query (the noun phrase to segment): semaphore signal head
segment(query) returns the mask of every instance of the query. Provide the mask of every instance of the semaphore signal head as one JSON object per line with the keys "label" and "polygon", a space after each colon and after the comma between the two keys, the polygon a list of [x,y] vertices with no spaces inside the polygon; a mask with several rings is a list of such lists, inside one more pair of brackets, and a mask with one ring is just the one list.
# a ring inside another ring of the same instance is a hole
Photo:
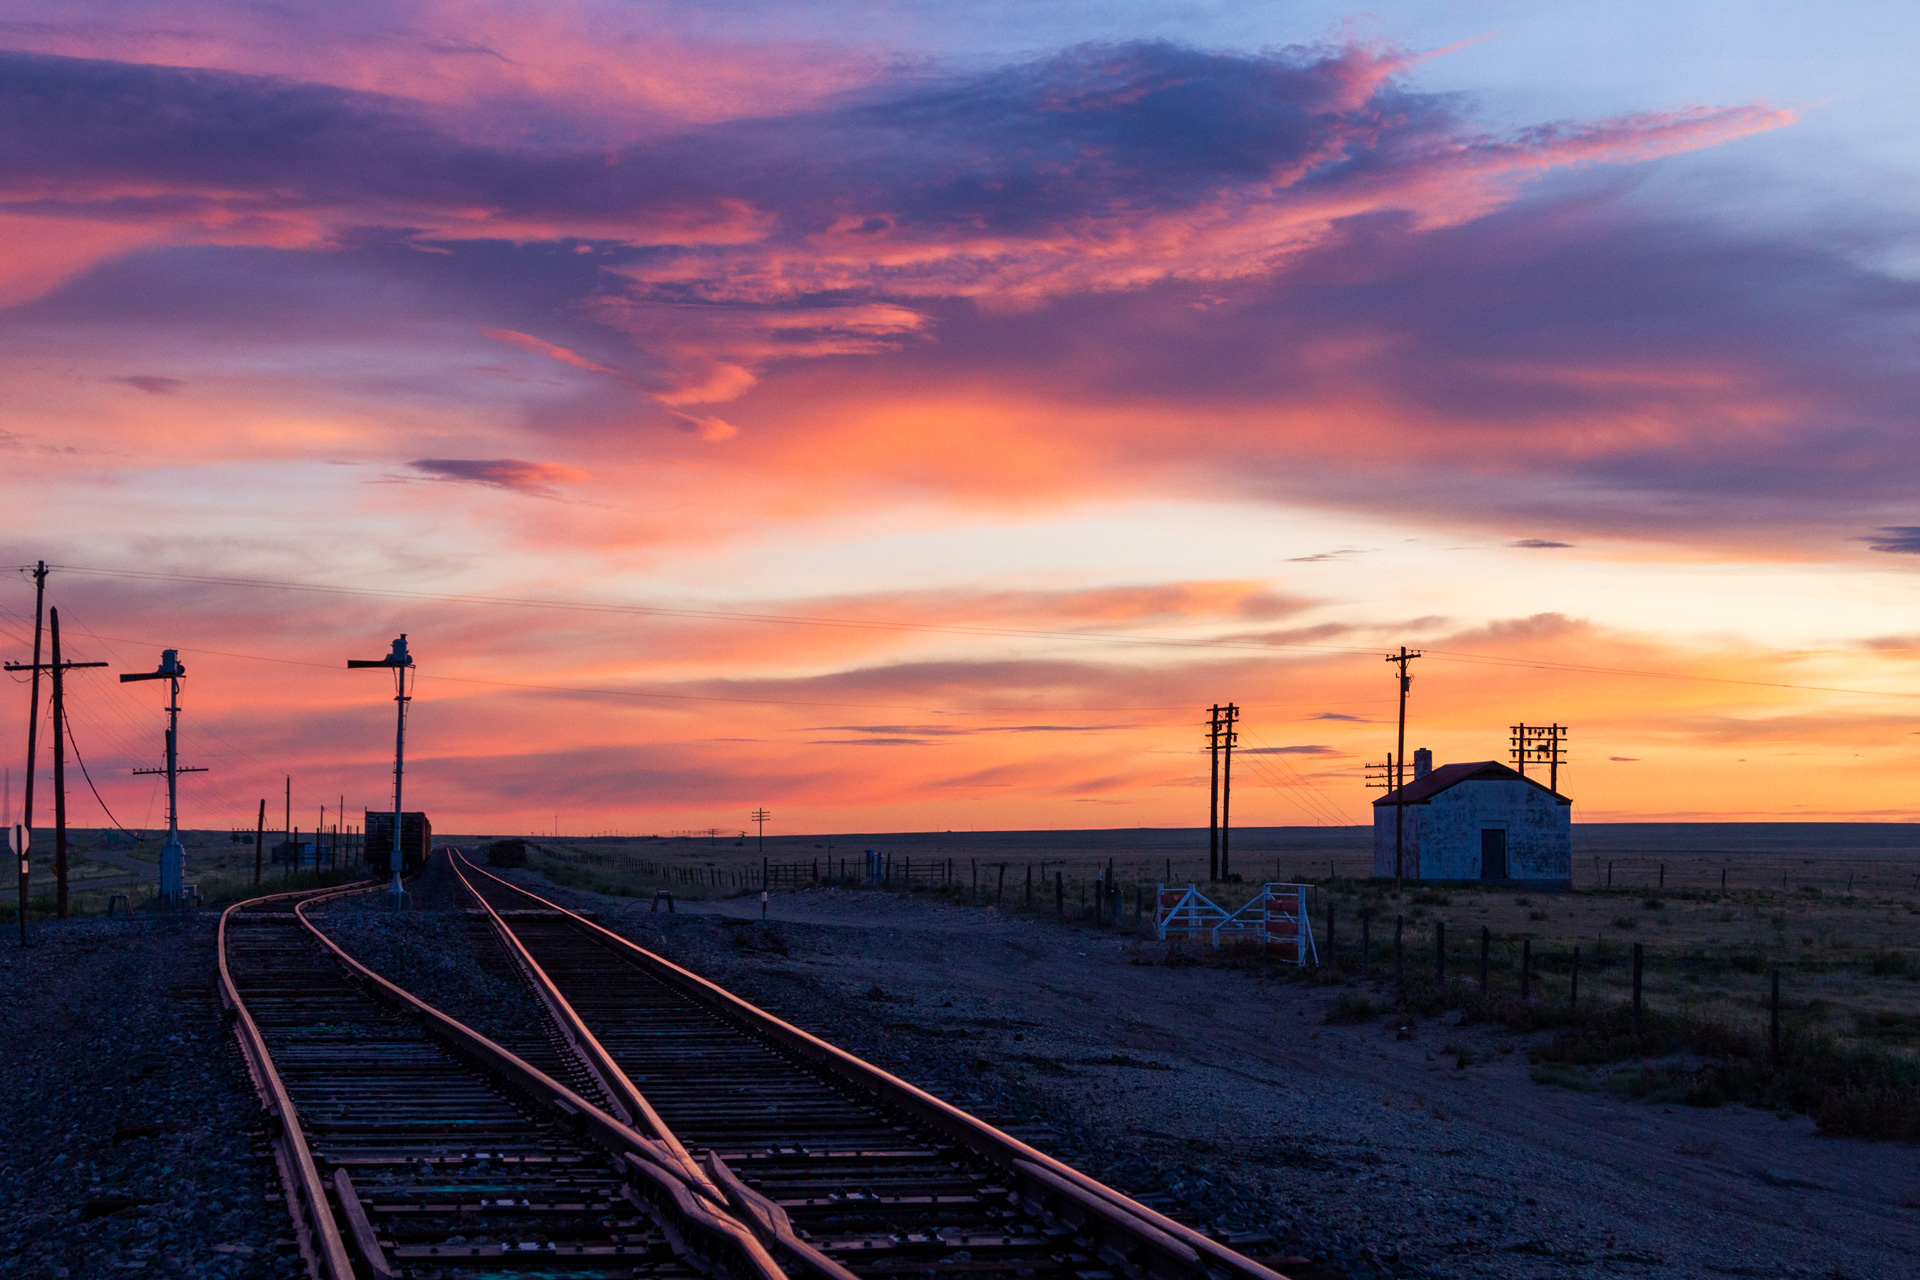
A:
{"label": "semaphore signal head", "polygon": [[134,673],[122,674],[118,677],[122,683],[167,678],[180,678],[186,674],[184,666],[178,659],[178,651],[174,649],[165,649],[162,654],[159,666],[155,671],[148,673]]}
{"label": "semaphore signal head", "polygon": [[392,668],[411,668],[414,663],[407,646],[407,637],[404,632],[394,640],[389,655],[379,660],[349,660],[347,664],[349,668],[387,667]]}

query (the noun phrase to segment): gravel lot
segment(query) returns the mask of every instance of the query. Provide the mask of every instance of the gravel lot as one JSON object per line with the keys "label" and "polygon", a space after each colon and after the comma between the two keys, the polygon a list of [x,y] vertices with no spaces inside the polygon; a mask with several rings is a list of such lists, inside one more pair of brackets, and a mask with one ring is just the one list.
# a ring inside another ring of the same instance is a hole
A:
{"label": "gravel lot", "polygon": [[283,1199],[269,1187],[274,1165],[264,1141],[256,1142],[261,1109],[232,1036],[220,1021],[214,939],[218,912],[206,910],[178,915],[36,924],[27,951],[9,936],[0,955],[0,1016],[6,1029],[6,1087],[0,1107],[0,1277],[268,1277],[306,1274],[293,1245]]}

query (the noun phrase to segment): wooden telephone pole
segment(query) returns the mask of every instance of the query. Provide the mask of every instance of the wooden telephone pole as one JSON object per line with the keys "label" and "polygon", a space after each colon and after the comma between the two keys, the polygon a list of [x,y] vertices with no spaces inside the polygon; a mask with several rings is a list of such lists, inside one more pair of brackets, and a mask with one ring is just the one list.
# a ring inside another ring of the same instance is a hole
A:
{"label": "wooden telephone pole", "polygon": [[1219,857],[1220,743],[1220,723],[1221,707],[1217,704],[1209,708],[1210,719],[1208,729],[1211,770],[1209,828],[1209,882],[1216,882],[1220,877]]}
{"label": "wooden telephone pole", "polygon": [[1386,662],[1398,666],[1398,695],[1399,705],[1396,753],[1393,758],[1395,815],[1395,877],[1398,882],[1404,875],[1404,808],[1406,704],[1411,678],[1407,670],[1409,662],[1422,656],[1419,652],[1410,652],[1403,644],[1397,654],[1386,655]]}
{"label": "wooden telephone pole", "polygon": [[1233,728],[1241,713],[1235,704],[1229,703],[1220,709],[1219,732],[1222,758],[1219,878],[1226,881],[1230,876],[1230,810],[1232,750],[1237,741],[1237,733]]}
{"label": "wooden telephone pole", "polygon": [[[62,656],[58,607],[50,612],[51,663],[39,662],[38,607],[36,611],[35,657],[32,664],[8,663],[3,668],[8,671],[32,670],[35,707],[30,719],[30,745],[26,821],[30,829],[33,770],[32,754],[37,727],[39,673],[44,669],[50,673],[52,694],[53,770],[55,821],[55,843],[56,915],[64,920],[69,912],[68,876],[69,866],[65,795],[65,749],[64,672],[69,669],[106,667],[106,662],[64,662]],[[23,935],[28,892],[27,853],[22,850],[20,900]],[[45,567],[43,561],[34,572],[41,592],[44,588]]]}

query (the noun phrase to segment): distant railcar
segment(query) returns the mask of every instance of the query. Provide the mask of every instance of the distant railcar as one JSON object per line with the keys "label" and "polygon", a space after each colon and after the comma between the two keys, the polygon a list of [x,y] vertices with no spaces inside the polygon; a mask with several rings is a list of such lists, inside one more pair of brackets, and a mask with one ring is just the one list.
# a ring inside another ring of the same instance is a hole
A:
{"label": "distant railcar", "polygon": [[[431,824],[423,812],[402,812],[401,817],[401,847],[403,874],[411,874],[423,866],[432,845]],[[394,813],[390,811],[367,811],[365,817],[365,855],[367,868],[383,873],[389,870],[394,837],[393,832]]]}

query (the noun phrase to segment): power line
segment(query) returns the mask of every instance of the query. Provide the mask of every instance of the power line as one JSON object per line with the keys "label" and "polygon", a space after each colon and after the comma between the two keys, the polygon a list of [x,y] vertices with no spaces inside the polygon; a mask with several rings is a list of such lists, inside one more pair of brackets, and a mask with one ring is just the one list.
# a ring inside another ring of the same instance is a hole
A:
{"label": "power line", "polygon": [[[69,715],[63,711],[62,718],[69,743],[89,788],[105,814],[117,829],[130,836],[134,836],[133,832],[127,830],[119,821],[98,791],[92,780],[83,756],[73,735]],[[144,841],[144,832],[133,838]]]}
{"label": "power line", "polygon": [[1321,825],[1351,825],[1342,822],[1325,797],[1288,765],[1288,771],[1294,774],[1293,781],[1281,774],[1272,759],[1249,754],[1249,763],[1256,771],[1261,773],[1268,785],[1291,792],[1296,804],[1309,816]]}
{"label": "power line", "polygon": [[818,615],[725,610],[556,599],[431,592],[166,573],[63,565],[53,566],[65,572],[104,577],[285,590],[375,598],[633,615],[842,628],[863,630],[924,632],[1009,638],[1038,638],[1177,647],[1233,648],[1254,651],[1281,649],[1337,654],[1371,654],[1374,650],[1351,647],[1268,642],[1261,643],[1136,635],[1118,632],[1069,631],[919,622],[895,619],[857,619]]}
{"label": "power line", "polygon": [[1304,790],[1302,794],[1311,798],[1312,804],[1310,811],[1317,811],[1323,821],[1330,825],[1351,825],[1342,821],[1338,810],[1332,807],[1333,803],[1319,786],[1295,769],[1287,759],[1257,734],[1248,729],[1248,734],[1267,751],[1265,756],[1248,753],[1249,759],[1270,766],[1276,762],[1295,778]]}
{"label": "power line", "polygon": [[[1143,636],[1118,632],[1069,631],[808,615],[405,590],[67,565],[55,566],[63,572],[100,577],[391,599],[784,625],[1091,642],[1156,647],[1215,649],[1255,652],[1283,651],[1369,657],[1377,655],[1376,647],[1318,645],[1285,642]],[[1754,687],[1909,699],[1920,698],[1920,692],[1872,690],[1572,663],[1427,648],[1427,656],[1462,663]]]}
{"label": "power line", "polygon": [[[440,674],[421,677],[429,684],[437,681],[530,691],[693,702],[717,702],[756,705],[906,711],[937,715],[1150,712],[1174,712],[1188,710],[1183,705],[1060,706],[1056,704],[1015,706],[980,706],[959,710],[921,705],[817,700],[752,698],[722,695],[671,693],[649,690],[617,689],[505,681]],[[182,653],[297,666],[334,671],[334,664],[190,646],[174,645]],[[1293,706],[1372,706],[1390,700],[1370,698],[1343,700],[1312,699],[1295,702],[1271,702],[1247,705],[1266,707]],[[96,640],[135,644],[153,643],[143,639],[107,635],[87,630],[87,634]]]}

